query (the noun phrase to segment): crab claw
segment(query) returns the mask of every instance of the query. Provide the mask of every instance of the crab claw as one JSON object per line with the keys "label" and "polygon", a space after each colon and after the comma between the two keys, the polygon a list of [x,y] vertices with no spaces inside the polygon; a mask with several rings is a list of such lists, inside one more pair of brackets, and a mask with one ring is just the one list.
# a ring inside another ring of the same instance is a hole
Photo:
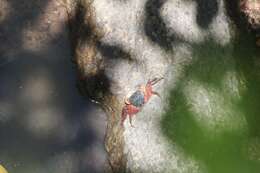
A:
{"label": "crab claw", "polygon": [[159,93],[154,91],[152,91],[152,94],[158,96],[161,100],[161,97]]}
{"label": "crab claw", "polygon": [[127,105],[131,104],[127,98],[125,98],[124,101],[126,105]]}
{"label": "crab claw", "polygon": [[150,83],[152,85],[154,85],[163,79],[165,79],[163,77],[159,78],[155,77],[157,78],[155,78],[151,80],[149,78],[148,83]]}

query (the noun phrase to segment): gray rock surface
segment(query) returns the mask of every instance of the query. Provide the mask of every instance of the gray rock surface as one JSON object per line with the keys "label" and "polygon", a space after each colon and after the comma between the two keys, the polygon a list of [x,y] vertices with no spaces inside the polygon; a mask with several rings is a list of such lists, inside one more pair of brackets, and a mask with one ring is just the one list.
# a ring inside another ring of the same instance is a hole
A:
{"label": "gray rock surface", "polygon": [[[232,31],[225,10],[224,4],[223,0],[205,1],[161,0],[148,0],[144,1],[136,0],[127,1],[105,0],[95,0],[91,5],[95,13],[94,17],[97,27],[104,33],[100,41],[103,45],[108,45],[112,52],[116,48],[127,54],[133,61],[130,62],[122,57],[116,57],[112,54],[108,54],[108,58],[104,58],[104,72],[110,81],[109,90],[123,105],[124,99],[135,91],[137,85],[145,83],[148,79],[163,76],[165,80],[157,84],[155,88],[162,96],[161,101],[159,98],[153,97],[140,113],[134,117],[134,129],[130,126],[128,121],[125,121],[124,139],[125,143],[124,152],[127,159],[127,168],[128,172],[161,172],[200,173],[205,171],[203,164],[182,152],[177,146],[173,147],[163,135],[160,126],[160,121],[167,106],[167,99],[169,95],[169,91],[174,88],[176,83],[183,74],[183,68],[193,59],[192,54],[192,46],[203,42],[209,39],[213,40],[220,45],[225,45],[229,43],[232,37]],[[98,51],[99,56],[105,57],[103,51]]]}

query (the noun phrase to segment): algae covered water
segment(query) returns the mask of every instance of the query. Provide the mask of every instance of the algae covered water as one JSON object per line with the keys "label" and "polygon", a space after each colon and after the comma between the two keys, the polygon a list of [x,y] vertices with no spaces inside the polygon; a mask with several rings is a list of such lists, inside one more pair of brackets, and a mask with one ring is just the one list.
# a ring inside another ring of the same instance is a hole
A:
{"label": "algae covered water", "polygon": [[240,37],[228,45],[221,46],[210,40],[201,44],[193,45],[193,59],[191,64],[186,66],[184,70],[184,74],[179,81],[176,88],[171,92],[170,103],[170,107],[161,123],[164,134],[187,155],[199,162],[207,173],[256,173],[260,172],[260,50],[254,44],[253,38],[247,34],[243,33]]}

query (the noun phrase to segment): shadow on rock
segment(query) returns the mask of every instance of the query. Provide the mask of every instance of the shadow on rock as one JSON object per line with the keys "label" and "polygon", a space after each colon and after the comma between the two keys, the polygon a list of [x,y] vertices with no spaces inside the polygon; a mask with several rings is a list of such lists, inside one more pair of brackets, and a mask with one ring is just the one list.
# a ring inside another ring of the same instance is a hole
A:
{"label": "shadow on rock", "polygon": [[196,0],[197,4],[197,14],[196,18],[197,24],[201,27],[205,29],[210,25],[216,15],[217,15],[219,7],[218,0]]}
{"label": "shadow on rock", "polygon": [[176,37],[174,34],[170,33],[169,29],[166,24],[162,18],[160,14],[160,9],[167,0],[148,0],[145,5],[145,13],[144,30],[147,37],[153,42],[157,44],[163,48],[164,50],[169,51],[172,49],[172,45],[175,40],[176,42]]}
{"label": "shadow on rock", "polygon": [[111,81],[105,72],[108,65],[112,67],[122,60],[132,61],[131,54],[122,49],[120,45],[110,45],[102,42],[103,32],[96,26],[94,12],[90,1],[85,1],[78,4],[75,15],[70,20],[70,34],[73,41],[73,52],[79,75],[78,85],[81,91],[85,96],[89,97],[99,103],[105,111],[107,115],[107,127],[106,132],[105,147],[108,154],[108,161],[111,169],[115,172],[124,172],[126,163],[123,153],[124,149],[123,128],[119,125],[121,109],[121,105],[117,97],[111,93],[110,89]]}
{"label": "shadow on rock", "polygon": [[[254,143],[255,147],[252,152],[251,143],[252,139],[258,139],[260,135],[258,125],[260,121],[258,114],[258,104],[260,100],[260,85],[258,57],[260,52],[252,42],[252,36],[245,33],[239,33],[243,35],[229,45],[221,47],[211,41],[193,47],[193,62],[185,68],[183,77],[171,93],[170,102],[170,106],[161,123],[162,129],[165,135],[173,142],[173,146],[179,145],[187,155],[203,163],[207,172],[213,173],[234,171],[239,173],[243,173],[249,169],[252,173],[257,173],[260,169],[260,165],[252,155],[260,152],[259,143]],[[227,92],[226,90],[228,85],[223,83],[232,72],[234,76],[230,79],[229,84],[233,87]],[[195,87],[195,83],[200,88],[194,92],[190,89]],[[188,81],[192,81],[191,86],[187,88]],[[239,91],[239,96],[232,94],[236,91]],[[208,119],[205,122],[200,119]],[[217,97],[221,94],[221,99]],[[234,126],[237,122],[238,126]]]}
{"label": "shadow on rock", "polygon": [[126,50],[125,52],[122,47],[117,45],[113,45],[105,44],[101,42],[98,42],[97,44],[97,48],[101,54],[105,57],[109,59],[115,59],[119,60],[121,59],[131,61],[133,61],[132,56],[131,58],[130,52],[129,54]]}

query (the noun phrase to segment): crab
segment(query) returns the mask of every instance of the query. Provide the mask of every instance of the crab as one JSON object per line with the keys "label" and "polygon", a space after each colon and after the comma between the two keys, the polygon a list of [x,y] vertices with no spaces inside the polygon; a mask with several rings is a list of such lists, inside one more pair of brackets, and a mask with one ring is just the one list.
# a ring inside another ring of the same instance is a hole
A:
{"label": "crab", "polygon": [[145,84],[139,85],[139,86],[138,90],[133,93],[129,98],[125,99],[125,105],[122,110],[121,119],[121,124],[123,127],[123,124],[128,115],[131,127],[133,127],[132,121],[132,117],[140,111],[147,102],[148,102],[152,95],[157,95],[159,98],[160,96],[157,92],[153,91],[153,86],[161,80],[164,78],[155,78],[151,80],[149,78],[148,82],[144,85]]}

